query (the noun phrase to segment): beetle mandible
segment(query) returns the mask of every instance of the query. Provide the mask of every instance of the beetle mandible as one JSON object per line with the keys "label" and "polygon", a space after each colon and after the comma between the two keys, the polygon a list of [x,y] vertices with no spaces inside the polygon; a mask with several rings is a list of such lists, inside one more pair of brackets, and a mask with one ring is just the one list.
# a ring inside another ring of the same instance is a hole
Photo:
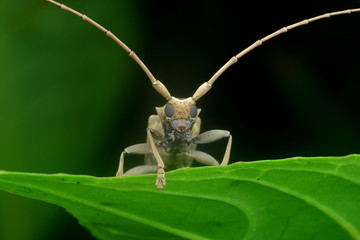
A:
{"label": "beetle mandible", "polygon": [[[200,133],[200,129],[201,121],[199,115],[201,110],[196,107],[196,101],[206,94],[211,88],[216,79],[228,68],[235,63],[243,56],[268,40],[297,27],[302,26],[314,21],[338,15],[360,12],[360,8],[333,12],[306,19],[288,26],[282,28],[258,40],[242,51],[233,57],[223,66],[206,82],[199,86],[191,98],[177,98],[171,95],[163,83],[157,80],[137,55],[112,33],[90,18],[64,5],[52,0],[45,0],[55,5],[80,17],[102,31],[124,49],[129,55],[142,69],[148,77],[156,91],[166,99],[167,103],[162,107],[156,107],[157,115],[151,115],[148,120],[147,137],[146,143],[135,144],[124,149],[120,156],[119,165],[116,176],[137,175],[151,173],[158,173],[155,184],[158,189],[162,189],[166,184],[165,177],[165,170],[171,170],[184,167],[191,167],[193,160],[205,165],[216,166],[220,163],[212,156],[196,149],[197,144],[203,144],[213,142],[225,138],[229,139],[228,140],[224,156],[220,165],[223,166],[227,165],[229,161],[232,142],[232,137],[229,131],[223,130],[212,130]],[[133,168],[124,173],[124,158],[126,154],[141,154],[145,155],[145,164]]]}

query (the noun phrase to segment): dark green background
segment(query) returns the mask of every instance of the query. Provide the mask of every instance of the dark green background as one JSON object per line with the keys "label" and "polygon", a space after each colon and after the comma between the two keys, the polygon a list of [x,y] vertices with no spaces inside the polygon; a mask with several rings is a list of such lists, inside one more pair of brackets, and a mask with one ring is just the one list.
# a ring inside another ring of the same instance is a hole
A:
{"label": "dark green background", "polygon": [[[0,170],[28,172],[83,174],[98,176],[113,176],[116,171],[119,154],[126,146],[144,141],[148,115],[155,113],[154,107],[163,105],[165,101],[151,86],[146,76],[121,48],[88,23],[44,1],[20,1],[0,0]],[[360,45],[360,13],[319,21],[292,31],[268,42],[242,59],[219,78],[210,92],[197,102],[202,109],[203,130],[216,129],[229,129],[233,136],[232,161],[247,161],[300,156],[343,155],[360,152]],[[97,21],[122,39],[145,63],[156,77],[163,82],[175,97],[190,97],[199,85],[206,81],[231,57],[258,39],[286,25],[331,11],[360,7],[360,1],[312,1],[304,2],[212,1],[88,1],[62,1]],[[77,220],[58,207],[0,192],[0,239],[91,239],[88,232],[76,224]],[[200,147],[218,158],[222,157],[226,140]],[[126,165],[142,163],[142,158],[129,157]]]}

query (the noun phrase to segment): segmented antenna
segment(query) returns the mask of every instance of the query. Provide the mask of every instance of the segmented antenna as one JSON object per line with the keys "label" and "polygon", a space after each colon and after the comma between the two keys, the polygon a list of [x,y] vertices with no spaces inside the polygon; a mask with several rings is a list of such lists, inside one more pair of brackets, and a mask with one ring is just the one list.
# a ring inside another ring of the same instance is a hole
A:
{"label": "segmented antenna", "polygon": [[[328,13],[298,22],[282,28],[268,35],[263,38],[258,40],[242,51],[233,57],[224,65],[206,82],[200,85],[192,97],[196,101],[204,95],[211,89],[212,85],[215,81],[222,73],[246,54],[263,44],[265,42],[279,35],[297,27],[299,27],[315,21],[339,15],[348,14],[358,12],[360,12],[360,8],[355,8],[357,9],[352,9]],[[45,0],[59,7],[64,10],[68,11],[80,17],[84,20],[88,22],[102,31],[124,49],[128,53],[130,57],[134,59],[137,64],[141,67],[150,80],[153,86],[165,99],[169,100],[172,98],[169,92],[165,86],[160,81],[156,79],[145,65],[135,53],[129,48],[119,39],[113,34],[109,31],[93,20],[85,15],[78,12],[64,5],[52,0]]]}
{"label": "segmented antenna", "polygon": [[119,39],[112,33],[90,18],[88,17],[84,14],[82,14],[75,10],[64,5],[52,0],[45,0],[59,7],[64,10],[68,11],[78,16],[83,20],[84,20],[88,22],[97,28],[102,31],[119,45],[128,53],[130,57],[134,59],[142,69],[148,77],[150,80],[154,88],[164,97],[168,100],[172,98],[169,92],[165,86],[158,80],[156,79],[146,66],[135,53],[134,51],[133,51],[129,48]]}
{"label": "segmented antenna", "polygon": [[232,58],[215,73],[210,79],[210,80],[204,83],[197,89],[192,98],[196,101],[208,92],[215,81],[222,73],[232,65],[237,62],[240,58],[265,42],[279,35],[297,27],[302,26],[315,21],[322,19],[329,18],[335,16],[344,14],[348,14],[356,12],[360,12],[360,8],[352,9],[328,13],[311,18],[307,19],[301,21],[280,29],[255,42]]}

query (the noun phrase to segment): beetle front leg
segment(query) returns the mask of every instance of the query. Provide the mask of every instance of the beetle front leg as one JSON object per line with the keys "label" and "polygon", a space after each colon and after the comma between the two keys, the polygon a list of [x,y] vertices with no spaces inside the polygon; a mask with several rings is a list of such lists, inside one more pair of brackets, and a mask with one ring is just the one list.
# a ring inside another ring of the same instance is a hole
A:
{"label": "beetle front leg", "polygon": [[157,177],[155,185],[156,185],[158,189],[163,189],[163,188],[166,184],[165,177],[165,173],[164,168],[165,166],[161,157],[154,142],[152,135],[152,130],[153,129],[149,128],[147,129],[147,133],[150,145],[151,150],[157,162],[158,166],[158,170]]}
{"label": "beetle front leg", "polygon": [[204,132],[203,132],[193,139],[193,143],[196,144],[201,144],[210,143],[227,137],[228,139],[228,141],[224,156],[222,161],[220,165],[222,166],[226,166],[227,165],[229,161],[231,148],[232,144],[232,137],[229,131],[223,130],[212,130]]}

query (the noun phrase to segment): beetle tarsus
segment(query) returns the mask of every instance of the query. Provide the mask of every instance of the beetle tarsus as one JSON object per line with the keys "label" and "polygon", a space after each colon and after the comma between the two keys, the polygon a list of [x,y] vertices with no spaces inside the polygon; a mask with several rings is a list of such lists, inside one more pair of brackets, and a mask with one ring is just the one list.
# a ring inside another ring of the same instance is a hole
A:
{"label": "beetle tarsus", "polygon": [[156,184],[158,190],[159,189],[164,189],[162,188],[166,185],[165,176],[165,172],[163,168],[159,168],[157,175],[155,186]]}

